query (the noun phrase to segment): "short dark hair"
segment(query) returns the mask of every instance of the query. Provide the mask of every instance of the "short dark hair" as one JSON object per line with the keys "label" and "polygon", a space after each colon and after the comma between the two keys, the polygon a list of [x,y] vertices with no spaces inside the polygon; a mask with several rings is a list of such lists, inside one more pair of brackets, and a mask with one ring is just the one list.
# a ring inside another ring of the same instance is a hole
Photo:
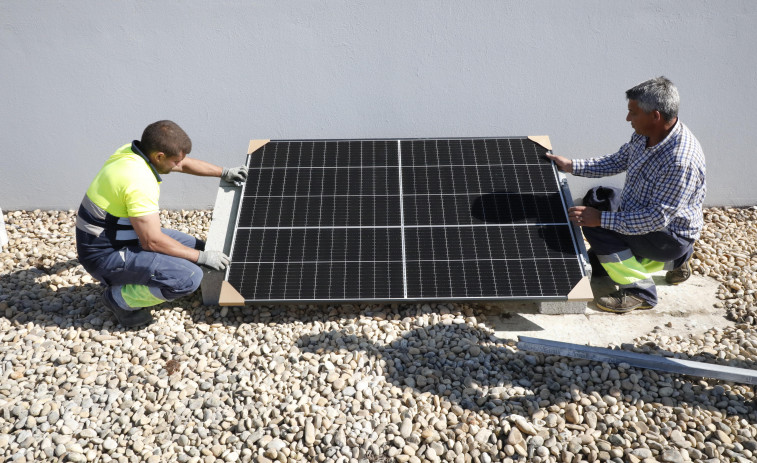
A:
{"label": "short dark hair", "polygon": [[178,156],[181,154],[188,154],[191,150],[192,145],[189,137],[183,129],[177,124],[169,120],[160,120],[149,125],[144,129],[140,143],[140,148],[144,154],[148,156],[157,152],[163,152],[170,158]]}
{"label": "short dark hair", "polygon": [[665,121],[670,121],[678,115],[679,105],[680,100],[678,91],[674,84],[664,76],[661,76],[656,78],[645,81],[626,91],[626,95],[627,99],[636,101],[641,109],[646,112],[659,111]]}

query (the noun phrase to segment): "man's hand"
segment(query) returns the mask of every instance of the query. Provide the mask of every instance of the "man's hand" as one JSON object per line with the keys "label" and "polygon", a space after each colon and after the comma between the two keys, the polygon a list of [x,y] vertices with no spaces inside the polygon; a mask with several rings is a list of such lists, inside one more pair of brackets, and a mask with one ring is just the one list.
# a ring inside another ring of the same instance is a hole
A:
{"label": "man's hand", "polygon": [[576,206],[568,209],[569,220],[581,226],[590,227],[597,227],[601,226],[601,211],[592,207],[580,206]]}
{"label": "man's hand", "polygon": [[224,270],[228,266],[230,259],[223,252],[219,251],[214,251],[200,251],[199,256],[197,260],[197,265],[203,265],[212,269],[217,270]]}
{"label": "man's hand", "polygon": [[239,166],[241,167],[229,168],[223,168],[221,178],[225,181],[229,183],[234,183],[239,184],[247,180],[248,170],[247,166]]}
{"label": "man's hand", "polygon": [[548,153],[544,155],[549,159],[555,162],[559,170],[572,174],[573,170],[573,165],[572,160],[565,157],[549,154]]}

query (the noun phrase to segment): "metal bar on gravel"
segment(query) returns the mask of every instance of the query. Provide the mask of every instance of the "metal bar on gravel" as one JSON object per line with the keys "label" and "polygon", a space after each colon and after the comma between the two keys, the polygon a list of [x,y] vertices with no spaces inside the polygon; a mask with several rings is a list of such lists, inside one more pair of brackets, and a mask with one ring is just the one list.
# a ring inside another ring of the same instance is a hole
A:
{"label": "metal bar on gravel", "polygon": [[626,363],[630,366],[667,372],[672,373],[716,379],[739,383],[757,385],[757,370],[747,369],[687,360],[624,351],[528,337],[519,336],[518,348],[522,350],[589,360],[614,364]]}

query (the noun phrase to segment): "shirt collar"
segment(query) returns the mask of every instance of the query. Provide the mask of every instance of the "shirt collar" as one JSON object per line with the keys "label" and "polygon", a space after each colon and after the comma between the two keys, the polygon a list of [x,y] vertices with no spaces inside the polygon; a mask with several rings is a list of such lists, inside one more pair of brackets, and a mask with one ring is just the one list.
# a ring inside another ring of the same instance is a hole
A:
{"label": "shirt collar", "polygon": [[162,179],[152,164],[147,156],[142,152],[138,146],[139,144],[138,140],[134,140],[131,146],[131,150],[136,154],[137,154],[143,158],[150,168],[155,176],[157,181],[160,183],[162,182]]}
{"label": "shirt collar", "polygon": [[681,130],[682,122],[681,124],[680,119],[677,118],[676,122],[670,131],[663,140],[650,149],[655,152],[657,149],[667,145],[668,143],[678,135]]}

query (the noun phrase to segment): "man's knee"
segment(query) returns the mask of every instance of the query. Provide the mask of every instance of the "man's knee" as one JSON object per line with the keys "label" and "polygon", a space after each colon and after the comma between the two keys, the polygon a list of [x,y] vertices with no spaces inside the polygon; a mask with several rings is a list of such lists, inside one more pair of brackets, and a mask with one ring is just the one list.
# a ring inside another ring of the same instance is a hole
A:
{"label": "man's knee", "polygon": [[187,280],[187,289],[188,293],[192,293],[197,290],[200,286],[203,276],[203,272],[201,267],[195,265],[197,270],[191,274]]}
{"label": "man's knee", "polygon": [[190,294],[198,289],[203,277],[203,270],[197,265],[188,261],[179,262],[174,264],[170,270],[163,273],[158,270],[155,276],[156,281],[161,287],[161,291],[164,297],[168,300],[176,299]]}
{"label": "man's knee", "polygon": [[582,230],[584,236],[592,247],[605,247],[606,244],[612,247],[623,244],[625,242],[618,233],[601,227],[583,227]]}

